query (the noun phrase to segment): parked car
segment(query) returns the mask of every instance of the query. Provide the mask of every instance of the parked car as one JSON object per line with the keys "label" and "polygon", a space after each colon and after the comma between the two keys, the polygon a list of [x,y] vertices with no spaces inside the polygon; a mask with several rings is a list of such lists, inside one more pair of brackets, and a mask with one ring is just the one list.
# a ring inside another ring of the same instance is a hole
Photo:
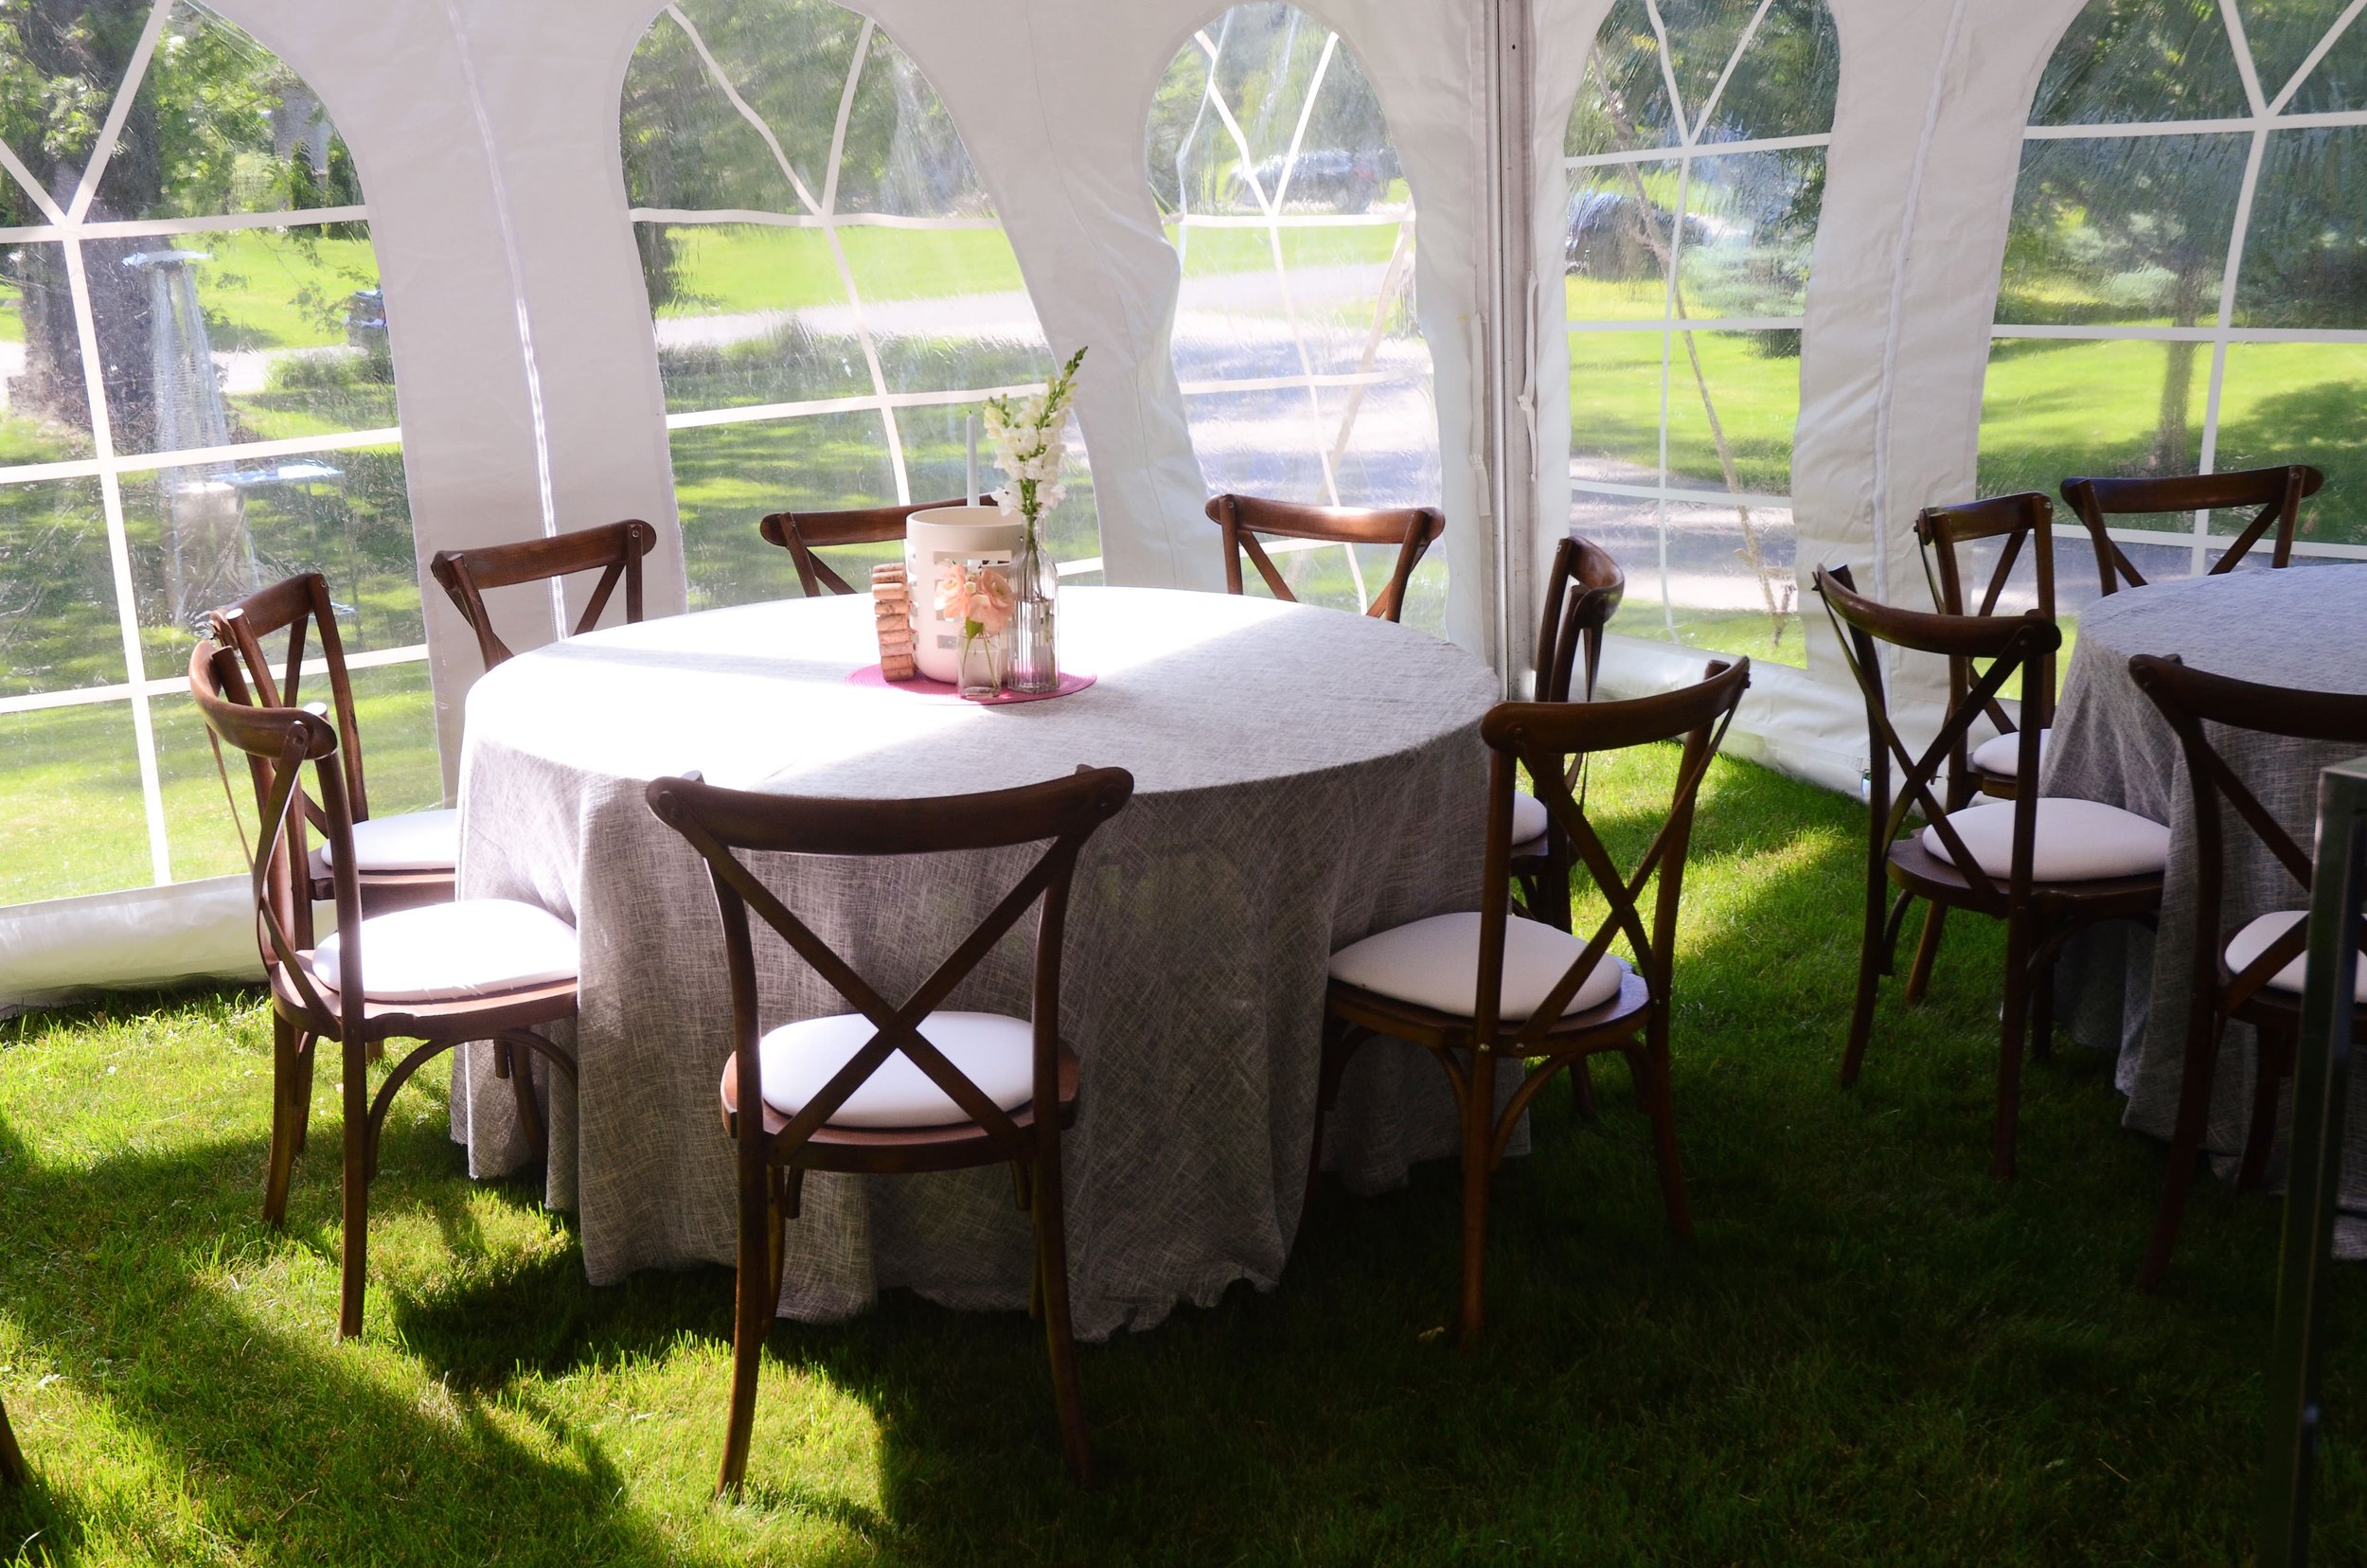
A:
{"label": "parked car", "polygon": [[343,320],[347,345],[383,357],[387,351],[386,327],[382,291],[374,288],[354,291],[349,296]]}
{"label": "parked car", "polygon": [[[1294,160],[1281,153],[1255,165],[1247,173],[1255,176],[1256,187],[1271,199],[1280,186],[1287,205],[1326,206],[1342,213],[1363,213],[1386,187],[1395,171],[1381,153],[1328,150],[1303,150]],[[1256,205],[1248,177],[1237,168],[1232,176],[1228,199],[1234,206]],[[1287,169],[1289,175],[1287,187],[1282,182]]]}
{"label": "parked car", "polygon": [[[1670,234],[1672,214],[1666,207],[1630,193],[1598,189],[1579,189],[1569,198],[1565,229],[1565,270],[1570,274],[1604,279],[1632,278],[1656,273],[1658,266],[1646,234]],[[1684,220],[1683,243],[1687,246],[1704,244],[1714,237],[1710,224],[1698,215]]]}

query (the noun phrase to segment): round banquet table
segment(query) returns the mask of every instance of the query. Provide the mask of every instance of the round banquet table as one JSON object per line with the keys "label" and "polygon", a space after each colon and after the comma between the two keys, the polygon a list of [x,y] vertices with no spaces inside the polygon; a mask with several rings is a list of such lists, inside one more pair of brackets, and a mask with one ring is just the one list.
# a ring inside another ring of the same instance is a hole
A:
{"label": "round banquet table", "polygon": [[[720,786],[842,796],[915,797],[1006,788],[1102,764],[1132,771],[1135,796],[1088,845],[1075,882],[1062,981],[1062,1032],[1081,1057],[1081,1110],[1063,1145],[1075,1324],[1089,1339],[1158,1322],[1178,1300],[1211,1305],[1232,1280],[1275,1283],[1298,1219],[1312,1118],[1328,953],[1374,930],[1477,903],[1486,768],[1477,725],[1498,690],[1481,661],[1425,633],[1361,616],[1260,599],[1155,590],[1087,587],[1062,595],[1062,664],[1098,680],[1071,697],[988,707],[847,679],[876,658],[869,596],[789,600],[705,612],[574,636],[503,664],[470,692],[461,774],[461,895],[525,899],[574,921],[580,935],[579,1083],[552,1093],[548,1201],[577,1210],[587,1274],[598,1285],[641,1268],[731,1262],[735,1253],[734,1153],[719,1118],[718,1081],[732,1038],[720,930],[704,864],[645,807],[647,780],[696,769]],[[899,1285],[957,1308],[1024,1307],[1031,1245],[1006,1170],[912,1176],[809,1176],[778,1307],[784,1316],[842,1318]],[[998,901],[1033,857],[1024,849],[910,860],[766,859],[759,871],[792,908],[891,999],[906,996]],[[1326,1159],[1359,1191],[1401,1183],[1410,1164],[1456,1148],[1446,1078],[1411,1045],[1361,1058],[1326,1134]],[[453,1122],[476,1175],[517,1168],[527,1150],[486,1050],[455,1065]],[[764,1026],[848,1008],[762,927],[756,933]],[[1025,1016],[1028,920],[945,1004]]]}
{"label": "round banquet table", "polygon": [[[2344,563],[2243,572],[2153,584],[2107,597],[2084,609],[2048,751],[2044,792],[2112,803],[2171,826],[2171,843],[2157,935],[2123,922],[2072,943],[2059,969],[2058,1010],[2076,1039],[2119,1052],[2115,1081],[2128,1099],[2124,1124],[2166,1140],[2174,1128],[2188,1024],[2198,873],[2193,795],[2177,737],[2127,672],[2133,654],[2177,654],[2192,667],[2259,683],[2310,689],[2367,693],[2367,564]],[[2214,729],[2213,739],[2263,805],[2304,845],[2313,842],[2319,773],[2358,748]],[[2221,929],[2232,932],[2262,913],[2307,907],[2307,896],[2231,811]],[[2218,1060],[2205,1147],[2216,1157],[2239,1154],[2249,1127],[2255,1059],[2251,1029],[2239,1025],[2230,1030]],[[2367,1078],[2350,1114],[2338,1247],[2346,1256],[2366,1256],[2367,1172]]]}

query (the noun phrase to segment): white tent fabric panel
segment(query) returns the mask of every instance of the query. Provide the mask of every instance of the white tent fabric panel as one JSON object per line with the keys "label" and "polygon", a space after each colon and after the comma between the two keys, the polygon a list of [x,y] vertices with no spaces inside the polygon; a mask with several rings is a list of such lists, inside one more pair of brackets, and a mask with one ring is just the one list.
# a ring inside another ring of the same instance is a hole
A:
{"label": "white tent fabric panel", "polygon": [[[619,151],[619,103],[629,61],[661,9],[651,0],[394,0],[359,9],[297,0],[211,0],[316,91],[353,153],[382,274],[418,555],[638,515],[660,526],[649,596],[653,615],[680,610],[685,590],[663,390]],[[1845,561],[1879,594],[1913,603],[1924,591],[1910,523],[1919,506],[1975,494],[1984,381],[2029,109],[2038,81],[2081,0],[1827,0],[1840,41],[1838,91],[1806,292],[1790,486],[1799,568]],[[1321,0],[1304,9],[1341,34],[1375,87],[1418,207],[1417,316],[1434,368],[1450,635],[1521,678],[1534,625],[1526,590],[1571,518],[1564,127],[1611,0]],[[1169,345],[1180,276],[1147,179],[1144,138],[1153,92],[1178,49],[1222,9],[1212,0],[863,0],[946,105],[1007,236],[1053,349],[1092,347],[1078,410],[1092,462],[1107,581],[1216,588],[1221,578]],[[248,969],[237,883],[218,881],[0,910],[0,1007],[71,986]],[[1861,709],[1811,594],[1800,593],[1805,669],[1762,662],[1733,745],[1789,770],[1854,789],[1865,748]],[[432,583],[422,597],[446,781],[457,777],[463,697],[478,668],[472,640]],[[1520,189],[1495,209],[1489,151],[1503,70],[1523,71],[1532,107]],[[1705,655],[1667,642],[1614,634],[1608,686],[1633,691],[1692,677]],[[557,634],[559,607],[525,593],[495,607],[519,648]],[[1503,410],[1526,472],[1490,473],[1497,386],[1514,389]],[[1508,220],[1529,241],[1523,258],[1503,266],[1491,241]],[[1498,605],[1498,526],[1508,520],[1506,603]],[[1937,695],[1936,670],[1907,670],[1912,694]]]}

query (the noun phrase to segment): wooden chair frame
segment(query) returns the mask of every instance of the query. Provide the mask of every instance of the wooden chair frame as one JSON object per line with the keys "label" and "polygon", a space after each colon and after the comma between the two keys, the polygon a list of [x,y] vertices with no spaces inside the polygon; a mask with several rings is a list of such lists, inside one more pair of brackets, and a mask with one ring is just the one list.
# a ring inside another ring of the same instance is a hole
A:
{"label": "wooden chair frame", "polygon": [[[914,513],[932,508],[964,507],[965,500],[958,498],[868,508],[813,512],[783,511],[766,515],[759,522],[759,533],[765,542],[789,549],[806,597],[868,592],[868,584],[857,588],[813,552],[819,548],[884,543],[905,539],[907,523]],[[994,507],[994,502],[981,498],[981,508]]]}
{"label": "wooden chair frame", "polygon": [[[315,572],[290,577],[207,615],[212,641],[235,650],[247,687],[263,707],[304,707],[304,674],[308,641],[316,639],[331,698],[327,710],[335,724],[344,787],[354,823],[370,819],[363,756],[352,690],[334,610],[324,576]],[[359,880],[365,915],[374,915],[453,899],[456,868],[363,872]],[[316,850],[308,863],[313,898],[324,900],[333,898],[333,881],[326,856]],[[287,637],[283,669],[276,674],[262,640],[284,632]],[[325,833],[327,823],[320,807],[299,790],[300,809],[314,830]],[[224,789],[229,790],[227,768],[223,769]]]}
{"label": "wooden chair frame", "polygon": [[657,530],[646,521],[631,519],[608,525],[520,543],[438,552],[430,562],[431,572],[477,637],[484,667],[489,670],[515,655],[495,632],[482,595],[484,591],[598,569],[602,573],[571,635],[580,635],[594,630],[620,579],[625,589],[627,624],[643,620],[643,559],[655,547]]}
{"label": "wooden chair frame", "polygon": [[[541,1056],[573,1080],[573,1057],[533,1031],[576,1015],[574,980],[457,1002],[374,1002],[365,996],[362,974],[363,912],[335,730],[317,713],[251,704],[233,654],[209,640],[194,650],[189,671],[192,695],[211,734],[247,757],[260,823],[250,892],[275,1022],[273,1128],[263,1217],[275,1228],[283,1223],[294,1162],[306,1141],[314,1062],[323,1041],[342,1045],[344,1132],[340,1337],[361,1333],[366,1279],[368,1185],[376,1171],[384,1120],[397,1090],[429,1060],[472,1041],[492,1042],[496,1075],[511,1080],[522,1123],[540,1156],[546,1137],[524,1052]],[[340,965],[334,981],[315,971],[311,890],[291,869],[307,863],[304,812],[296,810],[300,773],[308,763],[331,847]],[[371,1095],[366,1071],[373,1048],[393,1038],[422,1041]]]}
{"label": "wooden chair frame", "polygon": [[[1961,771],[1966,733],[2015,674],[2048,662],[2061,645],[2060,628],[2035,610],[2020,616],[1950,615],[1884,606],[1856,595],[1849,568],[1817,569],[1814,581],[1865,703],[1869,732],[1869,829],[1864,935],[1842,1084],[1855,1085],[1871,1035],[1878,976],[1892,972],[1897,938],[1910,904],[1921,897],[1932,909],[1962,907],[2006,922],[2006,977],[2001,1029],[1992,1174],[2002,1181],[2014,1174],[2022,1045],[2033,1034],[2042,1053],[2052,1037],[2052,968],[2064,941],[2077,931],[2109,918],[2150,918],[2162,897],[2160,875],[2069,882],[2038,881],[2034,874],[2039,762],[2037,726],[2019,731],[2010,875],[2002,881],[1981,870],[1949,816],[1970,797]],[[1890,720],[1877,643],[1986,667],[1949,705],[1937,735],[1917,755]],[[1916,813],[1938,833],[1949,859],[1932,856],[1908,829]],[[1938,793],[1937,774],[1951,759],[1960,765],[1945,801]],[[1892,787],[1893,761],[1901,768],[1899,787]],[[1886,891],[1898,889],[1885,913]]]}
{"label": "wooden chair frame", "polygon": [[[1681,1238],[1691,1230],[1670,1098],[1668,1043],[1675,935],[1698,791],[1750,682],[1749,660],[1710,663],[1704,682],[1675,691],[1620,703],[1503,703],[1483,720],[1482,738],[1490,750],[1488,817],[1481,888],[1481,937],[1474,1015],[1467,1017],[1427,1008],[1334,980],[1329,986],[1310,1171],[1321,1166],[1323,1118],[1333,1109],[1348,1063],[1361,1044],[1379,1035],[1411,1042],[1431,1051],[1452,1085],[1460,1114],[1463,1189],[1458,1332],[1468,1345],[1482,1331],[1489,1184],[1521,1116],[1557,1073],[1606,1050],[1623,1054],[1648,1116],[1669,1223]],[[1525,1021],[1511,1023],[1499,1014],[1510,899],[1508,830],[1517,775],[1522,768],[1607,900],[1609,913],[1570,967]],[[1573,757],[1681,738],[1683,746],[1669,814],[1632,873],[1621,870],[1568,784]],[[1615,996],[1587,1012],[1566,1016],[1563,1010],[1616,940],[1625,939],[1633,961]],[[1494,1107],[1498,1065],[1532,1063],[1500,1115]],[[1641,900],[1657,877],[1648,924]]]}
{"label": "wooden chair frame", "polygon": [[[1581,702],[1593,701],[1606,626],[1624,599],[1624,573],[1610,554],[1585,539],[1567,535],[1558,542],[1548,578],[1536,650],[1535,694],[1538,702],[1569,702],[1581,655],[1584,662]],[[1543,838],[1514,846],[1509,871],[1522,891],[1515,912],[1568,930],[1572,922],[1569,887],[1575,863],[1566,835],[1550,816]],[[1582,757],[1568,775],[1568,784],[1583,801]]]}
{"label": "wooden chair frame", "polygon": [[[1957,505],[1927,508],[1916,518],[1914,528],[1937,611],[1948,615],[1993,615],[2025,544],[2031,545],[2038,613],[2051,621],[2056,616],[2051,500],[2041,492],[2024,492]],[[1959,546],[1992,538],[2005,541],[1976,608],[1968,610]],[[2040,731],[2050,726],[2055,704],[2055,664],[2051,656],[2022,684],[2021,719]],[[2010,800],[2015,785],[2014,775],[1973,770],[1966,758],[1952,758],[1950,775],[1967,777],[1981,793]],[[1949,661],[1950,704],[1963,702],[1975,676],[1970,661],[1955,657]],[[2001,734],[2014,734],[2019,727],[2001,701],[1993,697],[1982,709]]]}
{"label": "wooden chair frame", "polygon": [[[2128,662],[2130,677],[2154,704],[2180,740],[2195,805],[2196,939],[2191,970],[2189,1027],[2165,1186],[2139,1278],[2145,1288],[2156,1288],[2166,1274],[2207,1129],[2211,1096],[2223,1033],[2231,1022],[2250,1023],[2258,1034],[2253,1109],[2238,1175],[2238,1188],[2255,1188],[2263,1177],[2275,1129],[2279,1086],[2293,1071],[2302,1025],[2302,994],[2267,989],[2267,982],[2305,952],[2308,921],[2301,920],[2239,972],[2227,966],[2222,915],[2229,834],[2224,809],[2233,811],[2295,881],[2306,909],[2316,875],[2311,854],[2284,829],[2212,742],[2206,723],[2239,731],[2367,748],[2367,695],[2306,691],[2255,684],[2187,668],[2174,658],[2139,655]],[[2356,1042],[2367,1045],[2367,1011],[2359,1013]],[[2367,954],[2367,922],[2358,928],[2359,950]]]}
{"label": "wooden chair frame", "polygon": [[1399,619],[1406,586],[1426,551],[1443,534],[1443,513],[1432,508],[1384,509],[1320,507],[1229,493],[1213,496],[1205,505],[1206,515],[1219,527],[1223,541],[1227,593],[1237,596],[1245,593],[1241,559],[1246,554],[1275,598],[1297,602],[1258,536],[1308,540],[1349,545],[1396,546],[1398,552],[1388,584],[1370,603],[1364,614],[1394,622]]}
{"label": "wooden chair frame", "polygon": [[2145,478],[2073,477],[2063,480],[2060,493],[2083,522],[2093,548],[2104,593],[2109,596],[2123,584],[2144,587],[2147,583],[2108,532],[2109,517],[2254,507],[2260,509],[2204,575],[2223,575],[2233,570],[2258,541],[2274,529],[2271,568],[2288,567],[2297,532],[2301,501],[2320,491],[2325,479],[2321,470],[2308,465],[2288,466],[2207,474]]}
{"label": "wooden chair frame", "polygon": [[[1123,769],[1080,769],[1074,775],[1023,788],[940,799],[857,800],[759,794],[718,789],[694,778],[660,778],[647,787],[648,805],[707,862],[721,927],[732,999],[735,1042],[726,1089],[725,1120],[738,1150],[739,1239],[734,1382],[719,1496],[741,1487],[749,1453],[762,1346],[778,1309],[788,1221],[797,1217],[807,1169],[891,1175],[1010,1163],[1037,1238],[1032,1306],[1044,1318],[1065,1459],[1080,1484],[1093,1477],[1069,1308],[1059,1134],[1075,1117],[1077,1060],[1059,1033],[1059,983],[1065,916],[1077,861],[1085,842],[1130,799],[1134,781]],[[1050,846],[995,908],[901,1004],[891,1004],[764,885],[733,851],[836,856],[940,855],[1046,842]],[[792,1118],[758,1102],[761,1114],[747,1114],[740,1085],[761,1084],[759,996],[748,913],[752,909],[810,968],[877,1028],[875,1034]],[[1006,1113],[919,1033],[918,1026],[1031,908],[1038,910],[1032,981],[1033,1095],[1026,1109]],[[831,1127],[830,1118],[892,1054],[905,1057],[963,1111],[969,1121],[945,1127],[882,1130]]]}

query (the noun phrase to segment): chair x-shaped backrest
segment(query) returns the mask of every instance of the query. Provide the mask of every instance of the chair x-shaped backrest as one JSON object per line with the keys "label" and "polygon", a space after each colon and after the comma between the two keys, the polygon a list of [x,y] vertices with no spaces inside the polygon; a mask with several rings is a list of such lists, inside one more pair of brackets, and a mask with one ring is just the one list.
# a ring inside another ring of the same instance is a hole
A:
{"label": "chair x-shaped backrest", "polygon": [[1213,497],[1205,505],[1206,515],[1221,528],[1228,594],[1239,595],[1245,591],[1240,561],[1246,555],[1276,599],[1296,603],[1294,595],[1260,541],[1259,535],[1343,544],[1396,546],[1398,552],[1388,585],[1366,607],[1368,616],[1395,621],[1399,618],[1407,584],[1427,549],[1443,533],[1444,515],[1433,508],[1372,509],[1312,506],[1228,493]]}
{"label": "chair x-shaped backrest", "polygon": [[2251,507],[2260,508],[2246,527],[2223,546],[2221,555],[2204,575],[2221,575],[2232,571],[2258,541],[2273,527],[2272,567],[2288,567],[2297,532],[2300,502],[2322,489],[2324,473],[2308,464],[2285,467],[2157,478],[2066,478],[2060,490],[2089,531],[2107,596],[2120,585],[2145,586],[2145,580],[2107,531],[2109,517]]}
{"label": "chair x-shaped backrest", "polygon": [[[2131,679],[2149,697],[2177,735],[2187,765],[2196,820],[2197,908],[2199,916],[2198,968],[2215,968],[2225,872],[2225,827],[2221,807],[2230,805],[2300,887],[2305,903],[2314,881],[2313,859],[2266,807],[2211,739],[2204,724],[2367,750],[2367,695],[2297,690],[2251,683],[2188,668],[2175,658],[2139,655],[2128,664]],[[2298,921],[2231,980],[2224,1002],[2229,1008],[2239,1006],[2305,950],[2308,921]],[[2361,952],[2367,954],[2367,920],[2357,928]]]}
{"label": "chair x-shaped backrest", "polygon": [[485,667],[489,669],[515,655],[494,631],[482,592],[529,581],[541,581],[598,568],[601,574],[572,633],[578,635],[593,631],[620,579],[625,587],[627,623],[643,619],[642,561],[656,544],[656,529],[644,520],[631,519],[609,525],[515,543],[440,552],[431,560],[430,570],[476,635]]}
{"label": "chair x-shaped backrest", "polygon": [[[1615,940],[1623,937],[1655,1004],[1666,1005],[1683,870],[1698,792],[1749,685],[1749,660],[1710,663],[1704,682],[1679,690],[1628,701],[1584,704],[1512,703],[1499,704],[1483,720],[1482,736],[1491,752],[1490,817],[1483,883],[1481,940],[1474,1025],[1481,1041],[1493,1041],[1499,1055],[1544,1055],[1544,1039]],[[1508,875],[1511,796],[1517,769],[1527,769],[1536,793],[1575,850],[1608,905],[1606,917],[1572,965],[1507,1040],[1500,1036],[1502,975],[1509,901]],[[1623,872],[1567,782],[1573,755],[1611,752],[1681,738],[1683,745],[1668,816],[1632,872]],[[1658,876],[1653,919],[1647,926],[1643,914],[1643,894]]]}
{"label": "chair x-shaped backrest", "polygon": [[[237,652],[245,686],[260,706],[300,708],[309,640],[317,639],[321,665],[329,684],[345,793],[355,820],[367,820],[368,809],[359,734],[349,678],[335,614],[325,579],[316,571],[293,576],[208,613],[212,641]],[[284,632],[287,637],[282,668],[276,673],[263,641]],[[317,803],[301,796],[307,820],[323,831],[327,822]]]}
{"label": "chair x-shaped backrest", "polygon": [[[817,548],[887,543],[905,539],[911,515],[924,510],[965,507],[959,498],[868,508],[816,512],[776,512],[759,519],[760,537],[790,551],[805,596],[812,598],[827,591],[840,596],[857,593],[858,589],[815,552]],[[992,515],[983,508],[995,504],[985,500],[978,514],[982,518]]]}
{"label": "chair x-shaped backrest", "polygon": [[[763,1120],[748,1086],[760,1084],[758,987],[747,912],[751,909],[877,1031],[773,1138],[791,1149],[810,1140],[894,1053],[906,1057],[1013,1159],[1029,1153],[1028,1138],[1016,1122],[921,1034],[917,1027],[1039,901],[1032,989],[1036,1103],[1047,1108],[1056,1095],[1059,967],[1067,900],[1078,854],[1090,834],[1126,804],[1133,782],[1125,771],[1081,769],[1070,777],[1007,791],[930,800],[877,801],[775,796],[718,789],[694,778],[661,778],[647,788],[653,812],[683,835],[708,865],[724,934],[733,1004],[740,1105],[737,1131],[744,1149],[764,1142]],[[1048,841],[1050,846],[988,915],[900,1005],[889,1002],[755,875],[734,849],[831,856],[895,855],[1010,847]],[[1046,1108],[1037,1117],[1041,1136],[1053,1117]]]}
{"label": "chair x-shaped backrest", "polygon": [[314,806],[325,825],[322,834],[330,846],[339,930],[357,934],[361,921],[359,882],[353,867],[352,823],[337,758],[337,736],[319,712],[253,703],[232,652],[208,639],[194,650],[189,673],[192,698],[214,740],[247,757],[260,822],[249,880],[260,954],[267,968],[280,971],[325,1033],[340,1033],[361,1016],[361,942],[356,935],[341,942],[340,1007],[328,1003],[307,979],[297,953],[314,947],[312,887],[308,870],[303,812],[294,809],[308,798],[300,783],[304,763],[313,764]]}
{"label": "chair x-shaped backrest", "polygon": [[[2026,543],[2031,545],[2038,612],[2050,619],[2056,612],[2051,500],[2040,492],[2023,492],[1958,505],[1926,508],[1913,525],[1935,608],[1944,615],[1994,615]],[[2003,541],[1976,609],[1967,612],[1964,571],[1958,549],[1987,538]],[[2052,719],[2054,672],[2050,663],[2022,691],[2024,722],[2045,729]],[[1951,702],[1962,702],[1972,682],[1970,661],[1949,660]],[[1993,701],[1984,709],[2001,733],[2017,727],[2001,704]]]}
{"label": "chair x-shaped backrest", "polygon": [[[2002,888],[1977,863],[1949,816],[1969,793],[1966,741],[1970,727],[2020,670],[2046,665],[2060,645],[2060,629],[2035,610],[2018,617],[1941,615],[1886,607],[1856,594],[1850,570],[1818,567],[1814,579],[1839,643],[1864,699],[1869,725],[1869,804],[1879,846],[1895,840],[1918,811],[1940,838],[1956,868],[1973,889],[1989,899],[2028,899],[2036,839],[2039,730],[2035,724],[2023,727],[2018,748],[2012,864],[2008,888]],[[1878,643],[1986,666],[1949,704],[1938,732],[1919,755],[1911,750],[1891,719],[1878,656]],[[1943,765],[1951,767],[1948,789],[1952,804],[1944,804],[1934,788]],[[1890,769],[1895,760],[1901,769],[1899,787],[1894,795]]]}

